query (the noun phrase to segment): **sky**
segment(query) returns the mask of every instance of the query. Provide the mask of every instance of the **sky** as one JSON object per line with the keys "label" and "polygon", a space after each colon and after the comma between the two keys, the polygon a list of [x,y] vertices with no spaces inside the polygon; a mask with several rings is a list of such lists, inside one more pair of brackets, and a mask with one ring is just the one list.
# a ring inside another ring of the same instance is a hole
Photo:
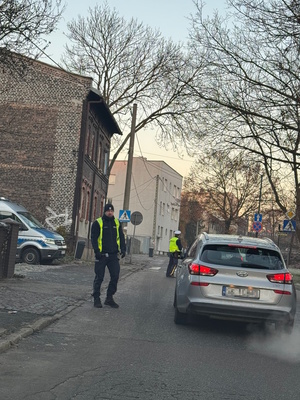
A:
{"label": "sky", "polygon": [[[186,40],[188,35],[189,20],[189,16],[195,12],[195,6],[193,0],[153,0],[149,1],[143,0],[106,0],[110,8],[115,8],[118,13],[127,20],[135,18],[154,29],[158,29],[166,38],[170,38],[177,42]],[[181,150],[181,158],[179,158],[177,153],[173,151],[171,144],[168,149],[161,148],[155,143],[154,134],[150,133],[146,135],[141,132],[138,135],[138,144],[135,140],[134,153],[135,157],[141,156],[145,157],[149,160],[163,160],[176,171],[184,177],[187,176],[191,167],[196,160],[188,156],[184,149]],[[63,32],[67,32],[67,23],[79,16],[87,16],[89,8],[104,4],[105,0],[66,0],[67,5],[57,30],[47,38],[52,42],[46,52],[54,62],[60,64],[60,60],[64,50],[64,46],[67,40]],[[225,10],[226,4],[226,0],[206,0],[204,10],[207,15],[212,15],[213,11],[217,10],[221,13]],[[52,63],[50,59],[43,57],[41,60],[48,63]],[[126,159],[126,155],[122,152],[118,159]]]}

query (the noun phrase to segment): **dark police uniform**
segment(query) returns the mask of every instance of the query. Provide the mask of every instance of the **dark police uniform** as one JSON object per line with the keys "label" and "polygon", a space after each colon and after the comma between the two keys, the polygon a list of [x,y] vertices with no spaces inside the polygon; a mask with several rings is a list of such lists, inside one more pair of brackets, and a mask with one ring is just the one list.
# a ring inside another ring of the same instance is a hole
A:
{"label": "dark police uniform", "polygon": [[166,275],[168,277],[172,277],[174,273],[176,267],[178,263],[178,259],[181,253],[182,247],[181,241],[178,236],[179,236],[181,232],[179,231],[175,231],[175,236],[170,239],[169,250],[169,263],[167,268]]}
{"label": "dark police uniform", "polygon": [[100,218],[93,222],[91,230],[91,239],[96,258],[95,263],[95,276],[93,284],[93,289],[94,305],[97,307],[102,307],[100,299],[100,290],[105,274],[105,268],[107,265],[110,275],[110,281],[107,290],[107,295],[105,303],[114,307],[118,306],[113,300],[113,296],[117,290],[117,285],[119,278],[120,269],[119,258],[125,256],[126,248],[124,234],[120,223],[114,216],[110,217],[104,214],[102,218]]}

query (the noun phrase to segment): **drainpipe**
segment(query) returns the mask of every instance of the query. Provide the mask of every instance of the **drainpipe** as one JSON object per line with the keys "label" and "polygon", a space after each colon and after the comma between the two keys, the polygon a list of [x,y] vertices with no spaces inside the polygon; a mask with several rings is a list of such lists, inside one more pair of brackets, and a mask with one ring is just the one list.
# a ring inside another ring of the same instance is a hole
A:
{"label": "drainpipe", "polygon": [[71,234],[72,242],[72,251],[74,251],[78,240],[79,220],[79,215],[81,200],[81,185],[83,174],[83,168],[85,152],[86,131],[88,111],[89,106],[88,104],[88,100],[83,100],[83,110],[81,123],[80,136],[79,146],[78,151],[77,174],[76,178],[74,198],[72,214]]}

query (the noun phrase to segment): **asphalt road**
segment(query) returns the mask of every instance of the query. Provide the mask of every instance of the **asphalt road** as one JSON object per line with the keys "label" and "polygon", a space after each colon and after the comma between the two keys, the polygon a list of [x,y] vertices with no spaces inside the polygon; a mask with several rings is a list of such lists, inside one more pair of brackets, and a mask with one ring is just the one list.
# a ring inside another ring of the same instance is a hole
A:
{"label": "asphalt road", "polygon": [[86,301],[69,313],[43,330],[24,339],[16,346],[0,355],[0,390],[1,400],[91,400],[95,399],[112,400],[170,400],[222,400],[295,400],[300,398],[300,328],[299,303],[295,330],[291,336],[278,336],[272,328],[265,334],[253,326],[219,321],[194,320],[188,326],[176,326],[173,321],[173,296],[175,279],[165,278],[165,265],[164,259],[132,274],[120,282],[116,299],[120,305],[120,309],[95,309],[91,301]]}

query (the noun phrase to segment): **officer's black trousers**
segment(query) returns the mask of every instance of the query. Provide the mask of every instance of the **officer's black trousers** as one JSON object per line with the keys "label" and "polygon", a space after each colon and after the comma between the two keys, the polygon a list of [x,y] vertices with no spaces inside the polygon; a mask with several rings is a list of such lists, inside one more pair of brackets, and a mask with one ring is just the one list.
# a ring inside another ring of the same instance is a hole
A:
{"label": "officer's black trousers", "polygon": [[171,276],[171,274],[173,270],[178,263],[178,258],[177,253],[170,253],[169,258],[169,263],[167,268],[166,275],[167,277]]}
{"label": "officer's black trousers", "polygon": [[117,289],[117,284],[119,279],[120,269],[119,258],[118,260],[117,254],[110,254],[108,257],[102,256],[100,260],[95,260],[95,276],[93,284],[93,294],[94,298],[98,298],[100,295],[100,290],[105,274],[106,265],[109,271],[110,275],[110,281],[107,290],[107,298],[112,297],[116,293]]}

